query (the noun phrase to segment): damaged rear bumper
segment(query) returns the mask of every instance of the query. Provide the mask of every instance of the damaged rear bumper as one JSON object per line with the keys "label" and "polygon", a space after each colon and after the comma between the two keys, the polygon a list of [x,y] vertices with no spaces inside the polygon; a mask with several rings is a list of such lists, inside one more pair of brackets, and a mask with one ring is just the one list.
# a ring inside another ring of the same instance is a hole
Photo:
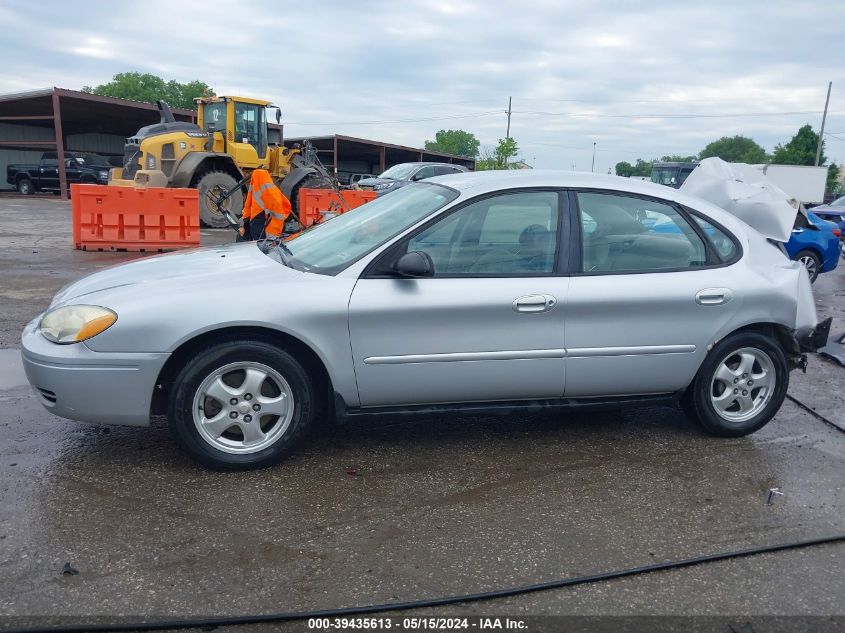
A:
{"label": "damaged rear bumper", "polygon": [[832,316],[820,322],[813,328],[807,332],[800,333],[796,332],[795,339],[801,352],[815,352],[826,345],[828,340],[832,321]]}

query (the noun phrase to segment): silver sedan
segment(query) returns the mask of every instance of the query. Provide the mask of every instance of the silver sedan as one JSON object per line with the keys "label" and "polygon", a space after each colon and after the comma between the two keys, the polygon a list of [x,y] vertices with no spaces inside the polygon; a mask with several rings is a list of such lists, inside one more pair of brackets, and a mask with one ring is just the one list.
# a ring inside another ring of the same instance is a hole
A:
{"label": "silver sedan", "polygon": [[321,417],[347,420],[360,415],[593,405],[674,399],[711,434],[734,437],[756,431],[773,417],[784,400],[791,370],[807,362],[804,353],[825,344],[827,323],[818,326],[808,275],[778,244],[720,208],[666,187],[620,178],[554,171],[464,173],[415,183],[281,243],[246,243],[146,258],[95,273],[61,290],[47,311],[33,320],[22,333],[23,359],[28,378],[45,407],[57,415],[85,422],[147,426],[152,415],[167,414],[176,441],[192,456],[212,468],[241,469],[272,464],[291,452]]}

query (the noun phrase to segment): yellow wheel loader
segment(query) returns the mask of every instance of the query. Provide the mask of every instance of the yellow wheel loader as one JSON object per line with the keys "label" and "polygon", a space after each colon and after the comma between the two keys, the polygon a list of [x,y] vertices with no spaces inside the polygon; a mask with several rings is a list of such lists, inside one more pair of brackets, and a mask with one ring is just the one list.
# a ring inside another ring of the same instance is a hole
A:
{"label": "yellow wheel loader", "polygon": [[[255,168],[267,169],[297,212],[297,195],[300,188],[335,188],[333,179],[317,159],[307,159],[299,148],[290,149],[268,142],[267,111],[273,107],[268,101],[239,97],[222,96],[197,99],[197,124],[176,120],[169,106],[164,101],[157,101],[161,119],[159,123],[143,127],[125,143],[124,167],[111,170],[109,184],[116,186],[195,188],[199,191],[200,219],[204,225],[217,228],[229,226],[224,211],[239,219],[244,203],[243,185]],[[280,112],[276,108],[276,121],[280,120]]]}

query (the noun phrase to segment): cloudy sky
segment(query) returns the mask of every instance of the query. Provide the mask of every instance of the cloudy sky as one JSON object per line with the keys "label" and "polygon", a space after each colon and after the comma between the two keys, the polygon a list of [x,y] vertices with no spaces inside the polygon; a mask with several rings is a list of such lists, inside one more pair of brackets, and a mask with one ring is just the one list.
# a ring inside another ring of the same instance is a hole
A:
{"label": "cloudy sky", "polygon": [[512,132],[526,161],[542,168],[589,169],[595,141],[597,171],[606,171],[618,161],[676,153],[697,153],[706,143],[723,135],[746,134],[770,150],[807,122],[819,129],[827,82],[834,81],[827,130],[827,154],[845,162],[845,2],[721,0],[662,2],[555,0],[525,2],[442,0],[252,2],[248,1],[40,2],[20,3],[0,0],[0,93],[55,86],[74,89],[106,82],[117,72],[135,70],[184,81],[200,78],[219,93],[269,98],[282,107],[287,137],[340,133],[417,146],[441,128],[471,130],[487,146],[505,135],[507,98],[513,96]]}

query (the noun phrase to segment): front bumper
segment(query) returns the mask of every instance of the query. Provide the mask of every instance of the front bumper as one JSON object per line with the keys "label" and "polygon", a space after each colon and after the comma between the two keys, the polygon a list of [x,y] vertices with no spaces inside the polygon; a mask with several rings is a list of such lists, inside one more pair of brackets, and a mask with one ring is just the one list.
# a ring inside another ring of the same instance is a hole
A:
{"label": "front bumper", "polygon": [[37,319],[26,326],[22,336],[22,359],[26,376],[43,406],[57,416],[90,423],[138,426],[148,426],[151,400],[159,373],[169,355],[165,353],[108,353],[94,352],[83,343],[68,345],[58,345],[46,340],[37,330]]}

